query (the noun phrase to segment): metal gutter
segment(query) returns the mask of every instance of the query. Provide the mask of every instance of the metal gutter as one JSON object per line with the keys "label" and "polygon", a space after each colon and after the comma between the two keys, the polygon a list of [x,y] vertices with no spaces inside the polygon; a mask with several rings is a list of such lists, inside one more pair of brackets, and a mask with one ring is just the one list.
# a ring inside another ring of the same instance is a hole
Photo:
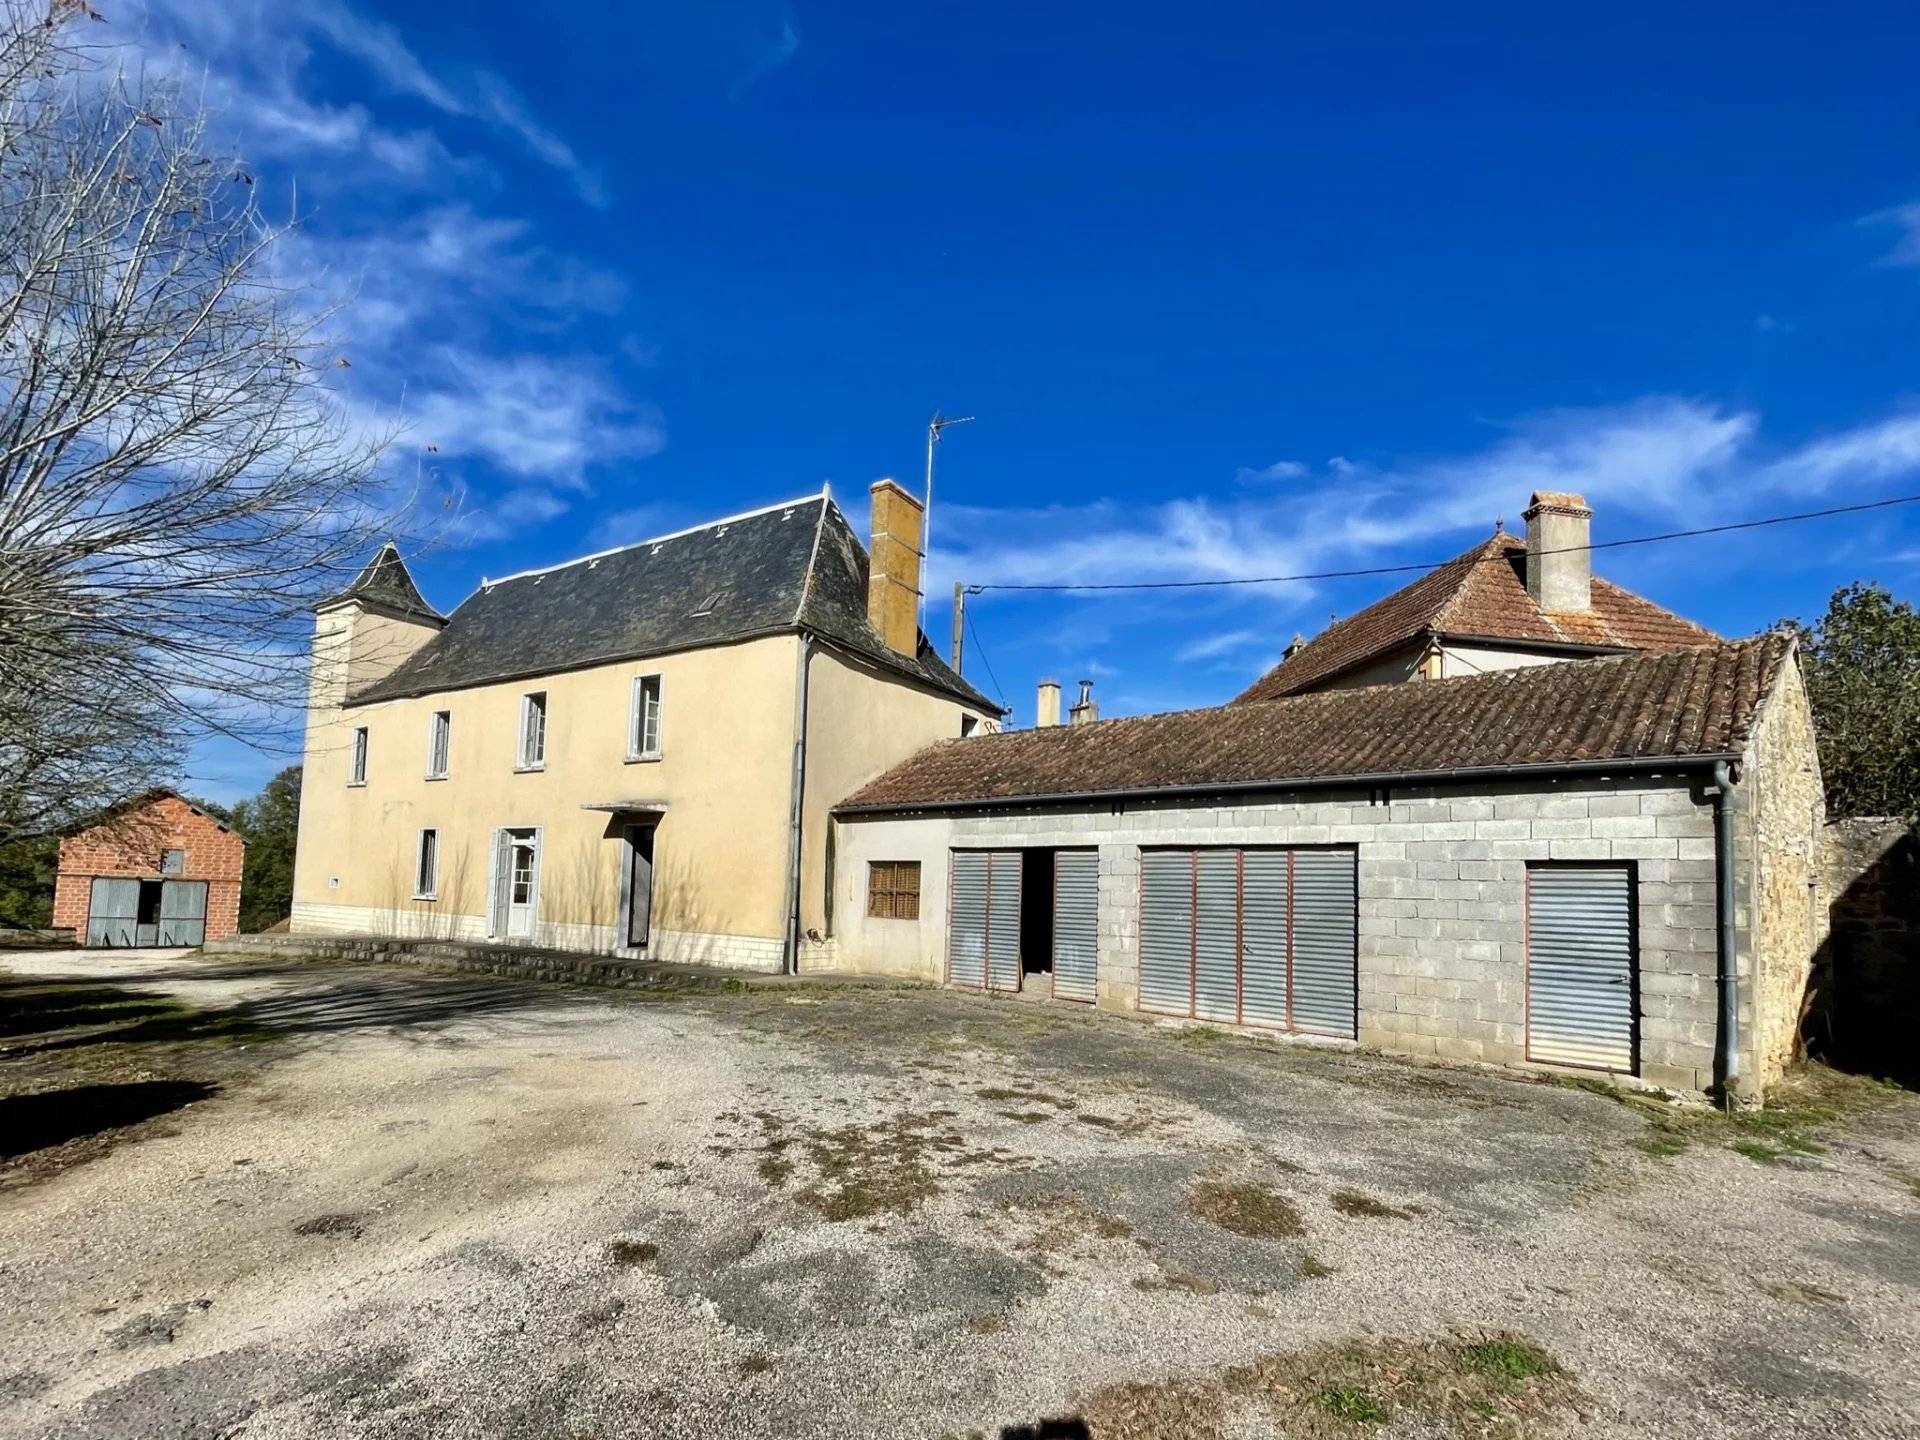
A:
{"label": "metal gutter", "polygon": [[831,813],[848,816],[875,814],[952,811],[1175,798],[1196,798],[1300,789],[1349,788],[1387,785],[1445,783],[1464,780],[1695,770],[1740,759],[1736,751],[1673,756],[1631,757],[1590,761],[1529,763],[1419,771],[1389,771],[1325,776],[1285,777],[1153,787],[1136,787],[954,799],[836,806]]}

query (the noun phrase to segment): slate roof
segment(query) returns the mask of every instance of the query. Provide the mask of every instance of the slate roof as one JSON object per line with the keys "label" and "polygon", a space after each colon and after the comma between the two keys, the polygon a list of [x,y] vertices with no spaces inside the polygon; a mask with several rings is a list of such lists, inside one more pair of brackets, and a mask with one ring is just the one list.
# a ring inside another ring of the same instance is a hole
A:
{"label": "slate roof", "polygon": [[1235,790],[1346,781],[1406,779],[1456,772],[1495,774],[1524,770],[1729,757],[1743,752],[1759,712],[1793,648],[1790,636],[1775,634],[1742,641],[1510,670],[1454,679],[1328,691],[1276,700],[967,738],[929,747],[858,791],[836,809],[843,812],[931,809],[1039,799]]}
{"label": "slate roof", "polygon": [[359,599],[381,609],[403,615],[440,621],[444,618],[425,601],[394,544],[390,541],[382,545],[374,557],[345,590],[320,602],[322,607],[343,601]]}
{"label": "slate roof", "polygon": [[1596,575],[1592,580],[1589,612],[1545,612],[1526,590],[1524,539],[1499,532],[1479,545],[1322,632],[1236,698],[1236,703],[1272,699],[1300,692],[1393,651],[1419,636],[1496,639],[1524,645],[1589,647],[1604,650],[1660,650],[1712,641],[1713,633]]}
{"label": "slate roof", "polygon": [[353,693],[350,705],[516,679],[806,629],[882,667],[993,714],[1001,708],[957,676],[921,634],[916,657],[889,648],[867,620],[868,554],[842,513],[824,493],[567,563],[484,584],[448,616],[445,627],[391,674]]}

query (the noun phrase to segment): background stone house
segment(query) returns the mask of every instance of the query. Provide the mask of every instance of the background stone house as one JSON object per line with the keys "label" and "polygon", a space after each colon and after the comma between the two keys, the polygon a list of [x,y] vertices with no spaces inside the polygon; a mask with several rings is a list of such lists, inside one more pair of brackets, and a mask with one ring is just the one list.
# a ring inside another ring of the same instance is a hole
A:
{"label": "background stone house", "polygon": [[1237,704],[1329,689],[1464,676],[1496,670],[1701,644],[1717,639],[1710,631],[1591,572],[1591,510],[1577,493],[1534,492],[1524,513],[1525,539],[1498,530],[1485,541],[1310,639],[1290,645],[1283,660],[1242,694]]}
{"label": "background stone house", "polygon": [[827,950],[828,808],[893,763],[936,740],[998,726],[1001,710],[947,667],[918,628],[921,505],[897,484],[874,485],[872,557],[827,492],[482,585],[446,618],[429,607],[391,547],[317,613],[291,929],[298,933],[358,933],[499,941],[770,970]]}
{"label": "background stone house", "polygon": [[236,934],[246,842],[231,828],[169,790],[153,790],[123,804],[99,824],[65,835],[60,842],[53,911],[53,926],[72,929],[77,940],[88,946],[193,946]]}
{"label": "background stone house", "polygon": [[1791,639],[1769,636],[1414,684],[1328,690],[1262,702],[1011,733],[936,745],[854,793],[839,807],[834,922],[842,968],[996,990],[1028,989],[1105,1008],[1355,1041],[1398,1053],[1629,1076],[1677,1091],[1703,1093],[1732,1070],[1736,1089],[1758,1092],[1790,1061],[1809,963],[1825,929],[1813,884],[1823,805],[1812,727]]}

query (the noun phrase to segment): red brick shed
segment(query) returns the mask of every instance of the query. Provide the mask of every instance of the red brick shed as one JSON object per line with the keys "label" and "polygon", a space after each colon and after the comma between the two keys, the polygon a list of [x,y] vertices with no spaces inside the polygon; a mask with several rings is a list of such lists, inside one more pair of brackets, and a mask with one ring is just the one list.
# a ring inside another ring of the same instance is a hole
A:
{"label": "red brick shed", "polygon": [[57,927],[71,927],[87,946],[193,946],[236,934],[245,841],[229,827],[169,790],[154,790],[122,804],[103,822],[61,839],[52,922]]}

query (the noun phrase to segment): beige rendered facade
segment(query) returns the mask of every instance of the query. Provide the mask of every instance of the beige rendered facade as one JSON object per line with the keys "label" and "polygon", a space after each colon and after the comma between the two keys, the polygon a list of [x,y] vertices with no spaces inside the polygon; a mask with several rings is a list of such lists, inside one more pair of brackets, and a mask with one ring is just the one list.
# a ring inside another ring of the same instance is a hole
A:
{"label": "beige rendered facade", "polygon": [[[806,626],[576,668],[379,700],[358,697],[452,625],[349,596],[322,608],[317,618],[293,915],[294,931],[503,941],[762,970],[822,962],[833,944],[826,895],[828,810],[854,788],[931,742],[999,721],[994,707],[925,682],[861,648]],[[917,584],[918,548],[894,543],[895,563],[911,562],[906,584]],[[530,695],[539,698],[537,760],[528,749]],[[903,577],[869,592],[891,600]],[[796,779],[801,820],[795,866]]]}

